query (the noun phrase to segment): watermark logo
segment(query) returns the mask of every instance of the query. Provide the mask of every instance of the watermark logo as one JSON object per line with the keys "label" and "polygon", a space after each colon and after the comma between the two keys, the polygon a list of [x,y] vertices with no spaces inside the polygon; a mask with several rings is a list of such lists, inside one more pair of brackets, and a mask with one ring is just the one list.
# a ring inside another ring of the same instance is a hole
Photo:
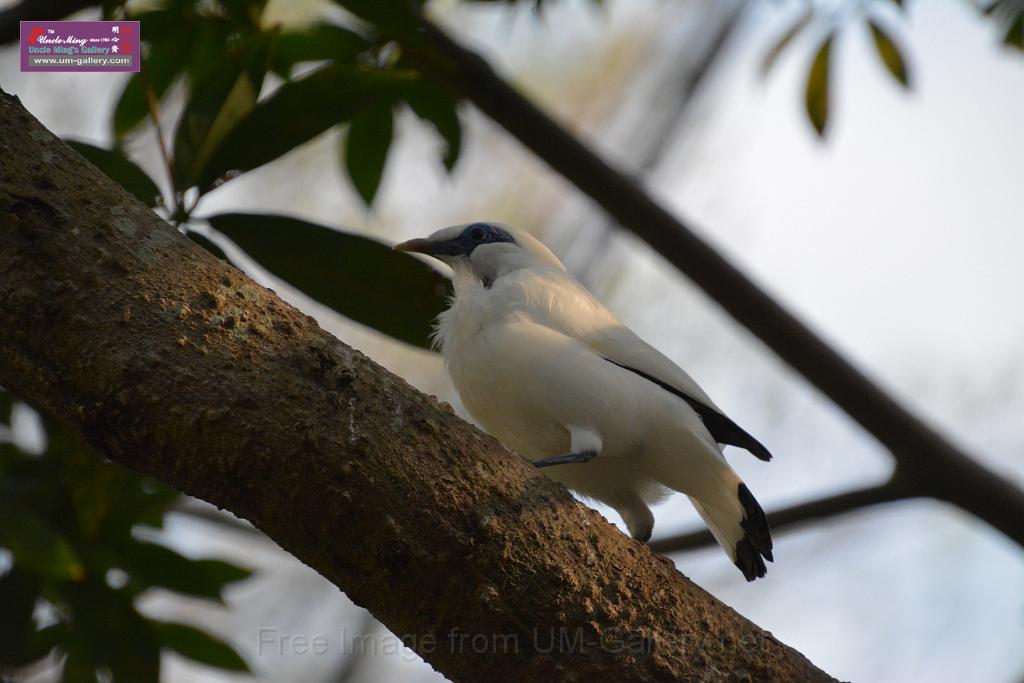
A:
{"label": "watermark logo", "polygon": [[20,26],[20,40],[21,72],[139,72],[141,65],[140,40],[140,21],[21,21]]}
{"label": "watermark logo", "polygon": [[453,626],[447,632],[397,635],[387,632],[350,633],[343,627],[336,638],[326,634],[299,634],[285,632],[269,626],[259,626],[256,633],[256,656],[325,655],[332,652],[340,652],[346,655],[394,655],[409,661],[417,659],[417,654],[428,656],[435,653],[458,655],[511,655],[523,653],[547,655],[582,654],[601,652],[612,655],[651,656],[657,651],[653,635],[615,629],[608,629],[599,634],[591,628],[535,628],[529,633],[495,632],[491,633],[469,632]]}

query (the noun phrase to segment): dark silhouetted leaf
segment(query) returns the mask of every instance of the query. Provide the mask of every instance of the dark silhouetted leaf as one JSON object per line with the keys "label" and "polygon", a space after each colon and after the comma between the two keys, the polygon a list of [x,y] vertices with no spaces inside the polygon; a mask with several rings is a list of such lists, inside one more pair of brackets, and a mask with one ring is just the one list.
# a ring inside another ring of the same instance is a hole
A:
{"label": "dark silhouetted leaf", "polygon": [[222,602],[222,592],[227,584],[245,579],[252,575],[250,571],[220,560],[194,560],[183,556],[166,546],[132,539],[128,539],[116,547],[117,556],[116,563],[136,580],[147,586],[159,586],[177,592]]}
{"label": "dark silhouetted leaf", "polygon": [[9,425],[10,423],[13,406],[13,396],[0,386],[0,424]]}
{"label": "dark silhouetted leaf", "polygon": [[61,580],[74,580],[80,578],[84,572],[81,562],[69,542],[47,521],[38,516],[33,510],[9,500],[0,500],[0,546],[8,549],[14,555],[15,565],[28,571]]}
{"label": "dark silhouetted leaf", "polygon": [[62,427],[48,424],[52,451],[64,440],[62,457],[67,475],[67,486],[77,519],[79,532],[92,543],[102,539],[114,542],[130,535],[133,527],[140,524],[158,527],[162,525],[164,514],[173,507],[180,497],[179,493],[167,486],[143,479],[122,467],[102,460],[74,435]]}
{"label": "dark silhouetted leaf", "polygon": [[909,87],[909,76],[905,61],[900,50],[882,27],[873,19],[868,22],[877,54],[890,74],[904,87]]}
{"label": "dark silhouetted leaf", "polygon": [[151,622],[161,644],[183,656],[195,661],[215,667],[232,671],[248,672],[249,668],[246,663],[231,646],[207,632],[185,624],[168,622]]}
{"label": "dark silhouetted leaf", "polygon": [[300,31],[283,33],[279,38],[272,60],[274,70],[286,76],[295,64],[303,62],[329,60],[339,63],[352,61],[355,56],[369,47],[367,41],[355,32],[333,24],[317,24]]}
{"label": "dark silhouetted leaf", "polygon": [[446,148],[443,161],[448,171],[452,170],[459,156],[461,147],[461,127],[457,111],[457,101],[440,87],[427,81],[420,80],[410,83],[402,88],[401,95],[413,111],[422,119],[432,124],[446,142]]}
{"label": "dark silhouetted leaf", "polygon": [[793,21],[783,33],[777,38],[763,58],[760,69],[762,77],[766,76],[773,68],[778,59],[785,50],[810,22],[814,15],[813,6],[809,4]]}
{"label": "dark silhouetted leaf", "polygon": [[903,10],[905,9],[905,5],[904,0],[891,0],[899,9]]}
{"label": "dark silhouetted leaf", "polygon": [[188,59],[191,42],[191,36],[180,28],[180,21],[170,10],[159,10],[143,14],[140,19],[145,27],[142,38],[149,44],[149,49],[145,51],[141,71],[132,75],[118,98],[112,118],[112,127],[115,138],[120,139],[126,135],[147,117],[149,113],[146,88],[152,88],[155,99],[160,99],[184,68]]}
{"label": "dark silhouetted leaf", "polygon": [[65,140],[71,147],[98,168],[111,179],[118,183],[126,190],[148,206],[154,207],[162,205],[162,197],[158,187],[144,171],[121,152],[117,150],[108,150],[84,142],[72,140]]}
{"label": "dark silhouetted leaf", "polygon": [[415,73],[396,70],[383,70],[345,65],[329,65],[304,78],[284,84],[268,98],[258,104],[228,135],[221,146],[215,151],[200,178],[200,187],[207,189],[234,172],[244,172],[272,161],[339,123],[344,122],[381,96],[394,91],[399,84],[415,78]]}
{"label": "dark silhouetted leaf", "polygon": [[61,647],[70,652],[84,652],[100,667],[109,668],[114,681],[158,681],[160,667],[159,644],[149,622],[138,613],[133,604],[131,595],[125,591],[112,589],[97,579],[91,578],[81,583],[59,587],[59,593],[70,609],[70,638]]}
{"label": "dark silhouetted leaf", "polygon": [[209,559],[192,560],[201,570],[211,584],[219,586],[221,590],[229,584],[245,580],[252,576],[252,571],[229,562],[221,560]]}
{"label": "dark silhouetted leaf", "polygon": [[805,93],[805,105],[808,116],[818,135],[823,137],[828,122],[830,94],[829,91],[830,69],[830,55],[835,33],[829,33],[818,49],[808,72]]}
{"label": "dark silhouetted leaf", "polygon": [[213,227],[233,240],[263,267],[311,297],[349,318],[413,345],[429,349],[429,333],[435,317],[447,307],[448,280],[424,263],[368,238],[336,231],[327,227],[284,216],[249,214],[225,214],[209,218]]}
{"label": "dark silhouetted leaf", "polygon": [[348,132],[344,149],[344,163],[353,184],[367,206],[371,205],[379,187],[392,141],[393,131],[393,114],[391,101],[379,100],[378,102],[357,113],[352,119]]}
{"label": "dark silhouetted leaf", "polygon": [[[186,31],[189,50],[185,63],[185,70],[192,90],[208,79],[215,69],[220,69],[225,58],[236,58],[250,45],[253,34],[249,29],[239,30],[237,24],[233,26],[229,17],[198,16],[191,11],[170,10],[188,22],[181,30]],[[235,49],[228,50],[229,45]]]}
{"label": "dark silhouetted leaf", "polygon": [[1003,40],[1004,44],[1012,46],[1024,52],[1024,14],[1020,14],[1011,23]]}
{"label": "dark silhouetted leaf", "polygon": [[0,603],[3,607],[3,617],[0,621],[0,669],[23,665],[37,658],[31,650],[31,639],[34,629],[33,612],[40,593],[39,578],[15,566],[0,577]]}
{"label": "dark silhouetted leaf", "polygon": [[203,170],[210,157],[236,124],[250,112],[256,103],[268,65],[268,53],[276,34],[264,33],[256,36],[242,49],[233,54],[222,55],[215,68],[195,87],[181,117],[175,134],[173,168],[178,189],[194,186],[203,174]]}
{"label": "dark silhouetted leaf", "polygon": [[67,656],[62,667],[61,683],[98,683],[96,668],[96,663],[83,648],[74,648]]}
{"label": "dark silhouetted leaf", "polygon": [[41,629],[32,634],[29,652],[27,654],[27,661],[35,661],[48,654],[56,647],[68,641],[70,634],[67,624],[63,622],[57,622]]}
{"label": "dark silhouetted leaf", "polygon": [[194,231],[190,231],[186,233],[187,237],[197,244],[205,249],[216,257],[224,260],[228,260],[227,257],[221,248],[204,236]]}

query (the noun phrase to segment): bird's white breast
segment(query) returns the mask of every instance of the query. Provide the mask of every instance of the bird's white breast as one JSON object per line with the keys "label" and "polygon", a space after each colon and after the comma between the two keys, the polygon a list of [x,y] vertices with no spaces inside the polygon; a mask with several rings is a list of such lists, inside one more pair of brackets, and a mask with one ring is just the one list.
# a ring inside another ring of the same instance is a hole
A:
{"label": "bird's white breast", "polygon": [[[440,317],[436,336],[453,382],[467,410],[488,432],[529,458],[569,449],[569,439],[565,426],[534,400],[537,392],[544,390],[543,376],[539,375],[545,357],[554,352],[548,340],[539,338],[537,324],[544,328],[558,329],[572,326],[571,313],[592,308],[592,299],[563,273],[522,269],[500,278],[488,289],[478,282],[461,282],[451,308]],[[587,298],[580,302],[578,292],[583,291]]]}

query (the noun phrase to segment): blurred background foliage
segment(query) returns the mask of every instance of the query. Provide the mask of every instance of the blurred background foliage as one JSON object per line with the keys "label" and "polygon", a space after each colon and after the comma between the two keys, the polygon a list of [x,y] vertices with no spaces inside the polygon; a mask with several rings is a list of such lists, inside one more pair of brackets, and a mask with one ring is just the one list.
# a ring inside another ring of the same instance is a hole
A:
{"label": "blurred background foliage", "polygon": [[29,667],[56,650],[63,658],[60,680],[77,683],[96,681],[158,681],[162,648],[204,664],[233,671],[248,671],[247,665],[231,646],[196,626],[147,618],[136,609],[136,598],[157,588],[222,604],[222,591],[228,585],[248,578],[250,571],[223,560],[189,558],[152,539],[152,530],[162,529],[165,515],[178,504],[181,495],[161,484],[104,461],[63,426],[47,419],[42,426],[43,441],[33,448],[12,439],[12,414],[27,407],[0,389],[0,427],[5,438],[0,444],[0,603],[0,665],[6,671]]}
{"label": "blurred background foliage", "polygon": [[[128,79],[116,97],[109,123],[111,145],[105,148],[80,140],[68,140],[83,156],[213,254],[262,269],[340,315],[411,346],[427,349],[431,320],[445,307],[447,280],[432,267],[353,230],[273,213],[203,213],[208,198],[238,177],[279,158],[329,131],[338,132],[335,161],[366,208],[373,206],[388,166],[399,119],[410,113],[433,131],[436,166],[451,173],[463,152],[464,107],[444,85],[428,79],[395,43],[382,39],[374,26],[346,11],[347,2],[325,7],[316,20],[292,25],[266,19],[264,2],[249,0],[169,0],[165,2],[109,2],[97,3],[104,18],[141,20],[145,68]],[[196,626],[146,617],[136,603],[154,589],[219,603],[225,588],[249,577],[249,571],[226,561],[189,558],[157,540],[166,515],[187,506],[177,492],[105,462],[60,425],[45,419],[34,430],[41,435],[34,447],[16,438],[11,415],[33,411],[8,393],[0,394],[0,650],[0,676],[18,678],[50,668],[60,680],[138,683],[159,680],[161,651],[171,651],[200,663],[232,672],[248,672],[247,664],[229,644]],[[916,70],[899,34],[906,3],[899,0],[852,0],[845,2],[803,2],[763,51],[761,69],[767,75],[791,45],[806,35],[816,44],[803,68],[803,111],[814,135],[827,134],[835,80],[834,43],[851,30],[866,31],[879,64],[900,87],[913,87]],[[1011,48],[1024,51],[1024,0],[971,3],[991,22],[996,39]],[[139,137],[152,131],[159,143],[159,173],[150,174],[134,158]],[[541,22],[553,0],[525,0]],[[337,680],[354,675],[345,669]]]}

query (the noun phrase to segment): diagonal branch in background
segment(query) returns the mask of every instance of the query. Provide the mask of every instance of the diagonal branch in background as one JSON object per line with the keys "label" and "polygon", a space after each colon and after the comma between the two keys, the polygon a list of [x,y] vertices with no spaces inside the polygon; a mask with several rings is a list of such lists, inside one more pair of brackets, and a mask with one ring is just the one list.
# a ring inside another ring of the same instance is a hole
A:
{"label": "diagonal branch in background", "polygon": [[[109,458],[238,514],[344,591],[453,681],[593,680],[632,681],[720,679],[725,671],[757,681],[832,681],[805,658],[722,604],[576,500],[529,464],[434,401],[320,329],[313,320],[184,237],[49,132],[10,96],[0,94],[0,384],[74,426],[92,446]],[[465,635],[487,639],[487,647],[467,647]],[[558,647],[563,633],[583,646]]]}
{"label": "diagonal branch in background", "polygon": [[[780,509],[767,514],[773,532],[794,529],[805,523],[820,521],[852,511],[867,507],[909,498],[913,495],[901,482],[894,478],[882,484],[853,490]],[[709,531],[703,529],[654,540],[649,543],[652,550],[658,553],[669,553],[695,549],[716,544],[715,540]]]}
{"label": "diagonal branch in background", "polygon": [[953,504],[984,521],[1024,547],[1024,491],[968,455],[906,409],[716,251],[647,194],[636,182],[611,166],[502,79],[481,56],[459,44],[424,16],[410,3],[389,3],[386,10],[371,0],[340,0],[343,5],[376,25],[384,34],[401,42],[410,56],[426,73],[470,101],[612,216],[621,225],[638,236],[701,288],[731,316],[844,411],[891,452],[910,495],[935,497]]}
{"label": "diagonal branch in background", "polygon": [[[727,0],[722,2],[665,6],[671,28],[666,30],[664,21],[657,22],[659,35],[648,42],[645,61],[634,69],[634,77],[615,97],[620,104],[610,119],[601,125],[600,134],[608,146],[615,149],[618,162],[640,177],[650,176],[661,163],[664,154],[674,147],[667,143],[680,137],[692,115],[694,100],[735,35],[751,0]],[[568,229],[569,237],[556,230],[553,235],[567,247],[560,250],[550,242],[565,264],[588,288],[595,289],[602,278],[614,273],[624,258],[622,251],[612,248],[618,231],[614,220],[583,197],[574,196],[570,201],[563,200],[564,207],[546,220],[546,230],[561,223]]]}

